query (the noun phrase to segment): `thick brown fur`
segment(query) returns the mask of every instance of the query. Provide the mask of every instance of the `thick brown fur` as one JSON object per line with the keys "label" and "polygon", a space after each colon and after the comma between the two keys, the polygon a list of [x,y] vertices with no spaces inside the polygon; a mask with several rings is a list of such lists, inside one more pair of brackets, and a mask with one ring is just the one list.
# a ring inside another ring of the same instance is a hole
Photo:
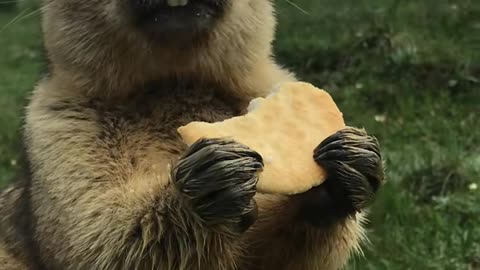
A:
{"label": "thick brown fur", "polygon": [[365,215],[364,210],[372,200],[383,177],[381,158],[376,140],[360,130],[348,128],[330,137],[312,151],[312,158],[327,169],[329,177],[326,183],[304,194],[288,196],[258,194],[255,190],[256,177],[263,165],[261,157],[253,151],[234,142],[220,139],[200,141],[190,148],[184,145],[175,129],[192,121],[217,121],[245,113],[246,104],[253,98],[266,95],[278,83],[295,80],[294,75],[278,66],[270,53],[275,26],[272,2],[265,0],[236,0],[227,3],[225,13],[213,29],[198,42],[184,46],[165,46],[142,35],[125,20],[124,0],[43,0],[43,24],[45,43],[50,63],[50,74],[36,86],[26,111],[24,134],[26,163],[23,176],[0,194],[0,269],[49,269],[148,269],[295,270],[340,269],[365,239],[362,225]]}

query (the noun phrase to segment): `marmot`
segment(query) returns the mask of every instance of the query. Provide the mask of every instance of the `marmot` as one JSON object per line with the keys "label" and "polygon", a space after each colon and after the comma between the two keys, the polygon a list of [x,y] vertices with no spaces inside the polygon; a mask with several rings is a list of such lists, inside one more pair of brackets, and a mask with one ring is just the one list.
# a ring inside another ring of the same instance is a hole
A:
{"label": "marmot", "polygon": [[294,74],[276,64],[271,48],[275,26],[273,2],[269,0],[44,0],[42,10],[44,41],[49,63],[49,74],[38,83],[26,109],[23,136],[26,163],[23,176],[2,192],[0,199],[0,264],[2,269],[91,269],[232,270],[287,270],[340,269],[365,238],[362,222],[366,218],[363,210],[371,202],[383,178],[383,168],[377,140],[360,129],[347,128],[329,137],[312,152],[317,162],[327,170],[328,178],[325,183],[303,194],[292,196],[257,194],[254,183],[264,163],[258,154],[237,142],[224,140],[202,140],[189,147],[184,145],[175,129],[192,121],[217,121],[243,114],[250,99],[266,95],[278,83],[296,80]]}

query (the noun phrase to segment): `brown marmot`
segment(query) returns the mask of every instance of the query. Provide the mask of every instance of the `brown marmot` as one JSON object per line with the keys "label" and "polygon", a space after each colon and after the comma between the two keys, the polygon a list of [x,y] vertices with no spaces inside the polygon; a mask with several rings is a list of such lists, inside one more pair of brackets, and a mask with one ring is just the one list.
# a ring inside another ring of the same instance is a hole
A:
{"label": "brown marmot", "polygon": [[292,196],[257,194],[254,183],[263,165],[262,157],[250,149],[233,141],[221,140],[203,140],[189,147],[184,145],[175,129],[192,121],[217,121],[245,113],[246,106],[252,98],[266,95],[275,84],[295,80],[295,76],[278,66],[273,58],[271,48],[275,25],[273,3],[269,0],[44,0],[42,10],[44,42],[49,62],[49,73],[36,87],[26,110],[24,127],[25,165],[23,176],[1,193],[0,200],[0,269],[75,269],[172,269],[304,270],[341,268],[365,238],[362,223],[365,217],[363,209],[371,202],[384,176],[378,142],[361,130],[346,128],[323,141],[311,152],[317,162],[327,170],[329,177],[325,183],[303,194]]}

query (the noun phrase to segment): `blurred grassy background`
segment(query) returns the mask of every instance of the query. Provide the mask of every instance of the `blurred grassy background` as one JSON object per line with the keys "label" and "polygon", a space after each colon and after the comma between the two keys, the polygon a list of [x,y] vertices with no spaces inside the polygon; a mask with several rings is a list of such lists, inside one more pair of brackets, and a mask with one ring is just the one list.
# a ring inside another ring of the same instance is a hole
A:
{"label": "blurred grassy background", "polygon": [[[372,243],[364,247],[365,256],[354,258],[348,269],[480,269],[480,173],[480,0],[441,1],[425,0],[291,0],[299,9],[285,0],[277,0],[279,27],[275,49],[281,63],[296,71],[303,80],[309,81],[331,92],[350,125],[365,127],[371,133],[378,137],[382,144],[387,170],[387,183],[372,210],[371,222],[367,225]],[[18,149],[18,129],[23,106],[28,93],[40,75],[43,65],[40,30],[36,4],[22,0],[18,7],[10,7],[9,0],[0,0],[0,185],[7,183],[14,173]]]}

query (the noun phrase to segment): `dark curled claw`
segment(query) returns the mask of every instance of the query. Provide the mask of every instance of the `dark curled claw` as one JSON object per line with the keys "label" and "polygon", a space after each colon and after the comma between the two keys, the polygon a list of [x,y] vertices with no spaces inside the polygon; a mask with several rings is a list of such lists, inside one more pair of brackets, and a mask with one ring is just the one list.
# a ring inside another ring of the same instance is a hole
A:
{"label": "dark curled claw", "polygon": [[172,178],[175,182],[177,188],[188,200],[190,205],[202,220],[209,225],[229,223],[238,225],[240,227],[250,226],[256,216],[256,205],[253,199],[256,192],[256,187],[258,180],[258,174],[263,168],[263,159],[258,153],[245,146],[231,140],[219,139],[201,139],[191,146],[172,172]]}
{"label": "dark curled claw", "polygon": [[349,208],[355,211],[359,211],[367,206],[371,203],[384,179],[384,174],[381,154],[379,148],[379,144],[376,138],[368,135],[364,130],[348,127],[330,136],[321,143],[314,151],[314,160],[327,171],[329,185],[334,193],[341,194],[348,197],[350,201]]}

